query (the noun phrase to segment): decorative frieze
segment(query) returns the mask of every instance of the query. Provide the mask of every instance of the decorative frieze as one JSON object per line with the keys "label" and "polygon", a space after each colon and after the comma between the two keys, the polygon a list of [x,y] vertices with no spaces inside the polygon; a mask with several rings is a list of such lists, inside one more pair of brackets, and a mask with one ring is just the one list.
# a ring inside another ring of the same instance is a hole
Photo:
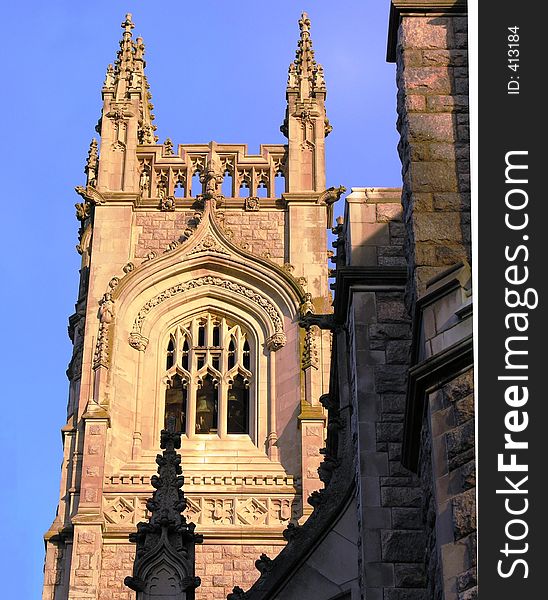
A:
{"label": "decorative frieze", "polygon": [[[186,485],[223,486],[270,486],[289,487],[294,488],[296,484],[294,476],[285,474],[260,474],[260,473],[236,475],[232,474],[227,475],[213,474],[209,475],[193,474],[185,474]],[[105,486],[150,486],[150,476],[139,474],[116,474],[105,476]]]}
{"label": "decorative frieze", "polygon": [[[215,526],[261,526],[274,527],[287,526],[293,514],[294,495],[256,496],[194,495],[186,495],[187,505],[183,514],[190,521],[198,525]],[[150,517],[146,507],[147,494],[140,495],[125,495],[105,494],[103,498],[103,512],[107,526],[116,527],[135,524]]]}

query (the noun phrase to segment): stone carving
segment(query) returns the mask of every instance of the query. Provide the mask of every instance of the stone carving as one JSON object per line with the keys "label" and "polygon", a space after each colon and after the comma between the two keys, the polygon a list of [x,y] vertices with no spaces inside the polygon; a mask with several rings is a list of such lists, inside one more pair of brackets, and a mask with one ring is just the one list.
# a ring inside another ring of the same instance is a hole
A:
{"label": "stone carving", "polygon": [[118,497],[111,501],[105,501],[104,514],[107,521],[116,525],[124,524],[128,522],[132,522],[136,512],[135,505],[123,497]]}
{"label": "stone carving", "polygon": [[314,87],[317,89],[325,89],[326,85],[323,65],[319,64],[318,63],[316,71],[314,73]]}
{"label": "stone carving", "polygon": [[101,323],[108,324],[112,322],[114,318],[114,303],[112,299],[111,293],[106,292],[103,297],[99,304],[100,304],[99,313],[99,319]]}
{"label": "stone carving", "polygon": [[132,332],[129,336],[128,341],[129,345],[139,351],[145,351],[148,345],[149,340],[145,337],[138,333]]}
{"label": "stone carving", "polygon": [[[150,591],[152,584],[156,591],[167,592],[165,571],[168,570],[168,579],[176,584],[177,596],[191,600],[195,599],[195,588],[200,585],[200,579],[194,575],[195,563],[195,544],[203,542],[202,536],[195,533],[195,525],[187,522],[182,513],[186,506],[186,501],[182,488],[184,481],[180,464],[182,458],[176,451],[181,445],[180,433],[174,433],[175,421],[172,417],[168,425],[168,429],[161,432],[161,447],[164,453],[157,455],[158,475],[151,476],[151,484],[156,489],[146,505],[151,514],[149,522],[139,522],[136,532],[129,535],[130,542],[136,543],[137,547],[132,576],[124,578],[125,585],[138,592]],[[169,589],[173,589],[170,583]]]}
{"label": "stone carving", "polygon": [[143,264],[152,260],[157,256],[156,252],[152,251],[151,251],[144,257],[146,258],[142,261],[142,265]]}
{"label": "stone carving", "polygon": [[[312,301],[312,294],[308,292],[305,294],[305,298],[299,309],[300,315],[302,318],[309,314],[315,314],[315,309],[314,305]],[[305,281],[306,284],[306,278]]]}
{"label": "stone carving", "polygon": [[141,161],[140,175],[139,188],[141,197],[150,197],[151,165],[145,161]]}
{"label": "stone carving", "polygon": [[90,216],[91,212],[91,204],[87,202],[85,203],[75,203],[76,213],[76,217],[78,221],[82,222]]}
{"label": "stone carving", "polygon": [[268,514],[268,508],[261,502],[254,498],[249,498],[238,509],[237,514],[238,522],[243,524],[252,525],[264,525]]}
{"label": "stone carving", "polygon": [[109,353],[109,328],[107,322],[101,322],[99,328],[95,351],[94,355],[93,368],[96,369],[99,367],[108,367]]}
{"label": "stone carving", "polygon": [[233,502],[228,499],[210,499],[204,500],[203,517],[206,523],[208,521],[215,524],[233,524]]}
{"label": "stone carving", "polygon": [[[256,473],[253,477],[227,474],[219,478],[219,483],[225,486],[251,486],[260,485],[262,490],[266,486],[295,486],[295,481],[292,475],[281,475],[272,477],[267,474]],[[128,486],[137,485],[148,485],[149,477],[144,475],[140,475],[135,473],[129,474],[126,473],[122,474],[117,474],[105,476],[105,484],[115,486],[121,483]],[[208,475],[195,475],[191,478],[194,485],[206,486],[214,484],[214,479]],[[198,502],[199,497],[190,497]]]}
{"label": "stone carving", "polygon": [[165,197],[161,197],[160,204],[160,210],[165,211],[175,211],[175,200],[173,196],[169,196]]}
{"label": "stone carving", "polygon": [[250,196],[250,197],[245,198],[245,205],[244,207],[246,211],[259,211],[260,205],[259,197],[254,196]]}
{"label": "stone carving", "polygon": [[268,572],[272,569],[273,565],[273,560],[264,553],[262,553],[259,558],[255,562],[255,566],[262,575]]}
{"label": "stone carving", "polygon": [[127,274],[131,272],[135,269],[135,267],[134,263],[130,262],[128,262],[122,269],[125,274]]}
{"label": "stone carving", "polygon": [[160,198],[161,202],[166,198],[168,190],[168,177],[165,172],[161,171],[157,173],[157,197]]}
{"label": "stone carving", "polygon": [[110,344],[109,335],[109,326],[114,319],[114,302],[111,293],[107,291],[99,303],[98,316],[100,323],[96,346],[94,355],[93,368],[95,369],[101,366],[108,367],[109,357],[109,348]]}
{"label": "stone carving", "polygon": [[275,352],[285,346],[287,339],[285,333],[281,332],[273,334],[267,341],[266,344],[268,350]]}
{"label": "stone carving", "polygon": [[346,192],[346,188],[344,186],[332,187],[328,188],[320,195],[318,199],[318,203],[322,204],[326,204],[329,206],[335,202],[339,200],[341,195]]}
{"label": "stone carving", "polygon": [[165,251],[165,252],[169,252],[177,248],[180,244],[180,242],[176,240],[170,242],[167,247]]}
{"label": "stone carving", "polygon": [[103,84],[104,89],[105,88],[110,88],[114,87],[115,81],[115,75],[114,66],[110,63],[107,68],[105,80]]}
{"label": "stone carving", "polygon": [[294,270],[295,267],[290,263],[286,263],[288,262],[284,263],[282,267],[287,273],[292,274]]}
{"label": "stone carving", "polygon": [[113,292],[116,288],[118,285],[120,281],[120,278],[115,276],[110,279],[108,286],[111,292]]}
{"label": "stone carving", "polygon": [[189,255],[195,254],[201,252],[213,252],[226,255],[229,255],[229,252],[224,248],[216,241],[214,237],[209,234],[204,237],[202,241],[189,252]]}
{"label": "stone carving", "polygon": [[94,137],[90,144],[86,166],[84,170],[86,174],[87,178],[86,185],[93,187],[96,187],[96,182],[98,166],[98,146],[97,141]]}
{"label": "stone carving", "polygon": [[288,72],[287,88],[294,88],[298,87],[297,70],[296,66],[294,62],[292,62],[289,67]]}
{"label": "stone carving", "polygon": [[292,511],[291,507],[291,503],[289,499],[271,499],[270,504],[270,518],[278,522],[283,523],[288,522],[291,517]]}
{"label": "stone carving", "polygon": [[163,145],[164,147],[164,155],[167,156],[172,156],[174,155],[173,148],[173,143],[171,139],[167,137]]}
{"label": "stone carving", "polygon": [[283,321],[281,316],[272,302],[265,297],[254,290],[243,285],[223,278],[210,276],[205,276],[175,285],[165,290],[146,303],[139,312],[134,322],[133,329],[133,333],[140,333],[145,319],[148,313],[154,308],[166,300],[174,296],[205,285],[209,285],[218,287],[245,297],[256,304],[267,313],[274,328],[275,334],[270,339],[274,345],[281,347],[285,345],[286,339],[283,329]]}
{"label": "stone carving", "polygon": [[316,333],[313,327],[311,327],[306,330],[302,359],[302,369],[305,370],[311,367],[318,369],[318,352],[316,342]]}
{"label": "stone carving", "polygon": [[230,594],[227,595],[227,600],[247,600],[248,596],[248,595],[241,587],[237,586],[235,586]]}
{"label": "stone carving", "polygon": [[333,127],[330,123],[329,119],[326,117],[324,121],[324,134],[326,138],[332,131],[333,129]]}
{"label": "stone carving", "polygon": [[104,197],[94,188],[88,185],[85,188],[81,186],[76,186],[75,191],[86,201],[94,205],[101,205],[105,203]]}
{"label": "stone carving", "polygon": [[282,534],[284,538],[286,541],[291,542],[300,532],[300,525],[297,523],[290,522],[287,527],[283,532]]}

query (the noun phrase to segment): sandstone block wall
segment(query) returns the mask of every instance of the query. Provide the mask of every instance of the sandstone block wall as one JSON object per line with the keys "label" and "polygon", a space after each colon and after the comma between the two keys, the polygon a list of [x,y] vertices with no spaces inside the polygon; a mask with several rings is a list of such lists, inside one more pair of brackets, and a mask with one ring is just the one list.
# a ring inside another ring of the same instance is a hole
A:
{"label": "sandstone block wall", "polygon": [[411,277],[408,292],[408,306],[413,306],[416,296],[425,289],[426,282],[440,270],[461,260],[470,260],[471,245],[470,230],[470,190],[467,25],[467,16],[426,16],[403,16],[399,27],[397,48],[398,128],[401,135],[399,150],[402,163],[404,220],[408,236],[406,251]]}
{"label": "sandstone block wall", "polygon": [[[237,543],[233,544],[216,545],[206,544],[196,546],[196,575],[201,578],[201,585],[197,590],[197,597],[212,600],[225,600],[235,585],[242,585],[242,581],[248,588],[260,575],[254,564],[262,552],[266,554],[273,559],[283,547],[279,545],[266,545],[260,546]],[[124,578],[132,573],[135,551],[135,545],[127,543],[104,543],[102,553],[102,564],[98,600],[134,600],[135,593],[124,585]]]}
{"label": "sandstone block wall", "polygon": [[[240,247],[260,257],[269,258],[281,266],[285,261],[285,222],[286,216],[285,211],[277,210],[246,212],[239,210],[226,210],[224,214],[224,226],[231,231],[231,239]],[[193,219],[194,211],[168,212],[150,211],[135,213],[135,234],[136,238],[134,254],[135,258],[145,258],[149,252],[153,251],[158,255],[164,252],[171,242],[180,240],[183,233],[188,227],[193,225]]]}

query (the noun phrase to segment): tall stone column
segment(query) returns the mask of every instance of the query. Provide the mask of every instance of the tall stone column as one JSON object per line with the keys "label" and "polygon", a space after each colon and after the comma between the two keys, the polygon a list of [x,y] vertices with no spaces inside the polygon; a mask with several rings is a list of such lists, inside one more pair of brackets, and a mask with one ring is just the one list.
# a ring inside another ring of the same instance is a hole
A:
{"label": "tall stone column", "polygon": [[398,93],[398,129],[401,135],[399,150],[402,163],[404,220],[408,236],[406,250],[411,279],[408,288],[407,305],[411,310],[417,297],[424,292],[427,281],[448,267],[462,260],[470,260],[470,188],[466,1],[460,0],[431,0],[415,3],[402,0],[392,0],[388,52],[388,60],[396,62]]}

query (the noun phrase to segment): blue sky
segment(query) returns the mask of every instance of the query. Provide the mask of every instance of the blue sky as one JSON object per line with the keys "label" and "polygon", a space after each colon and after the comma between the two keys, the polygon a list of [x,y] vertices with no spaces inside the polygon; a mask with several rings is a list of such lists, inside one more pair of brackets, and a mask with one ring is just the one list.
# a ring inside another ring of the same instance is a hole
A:
{"label": "blue sky", "polygon": [[327,141],[327,186],[400,186],[400,164],[397,154],[395,67],[385,61],[389,0],[291,1],[216,0],[144,2],[112,0],[31,2],[9,3],[3,8],[3,79],[6,85],[1,96],[4,140],[0,147],[2,172],[0,181],[3,209],[0,230],[3,247],[0,258],[2,333],[2,421],[0,447],[4,470],[2,563],[8,576],[3,578],[3,595],[33,600],[41,597],[43,553],[42,536],[53,520],[59,489],[61,454],[60,429],[66,418],[67,381],[65,371],[71,352],[66,319],[74,311],[78,281],[79,257],[75,250],[78,224],[74,216],[75,186],[84,184],[83,166],[101,107],[100,91],[107,64],[114,61],[125,13],[132,11],[136,34],[144,37],[148,72],[160,140],[170,137],[174,143],[220,142],[245,143],[255,152],[261,143],[284,143],[279,127],[284,117],[287,69],[296,49],[300,11],[307,10],[312,22],[312,36],[318,62],[324,65],[328,91],[327,112],[334,129]]}

